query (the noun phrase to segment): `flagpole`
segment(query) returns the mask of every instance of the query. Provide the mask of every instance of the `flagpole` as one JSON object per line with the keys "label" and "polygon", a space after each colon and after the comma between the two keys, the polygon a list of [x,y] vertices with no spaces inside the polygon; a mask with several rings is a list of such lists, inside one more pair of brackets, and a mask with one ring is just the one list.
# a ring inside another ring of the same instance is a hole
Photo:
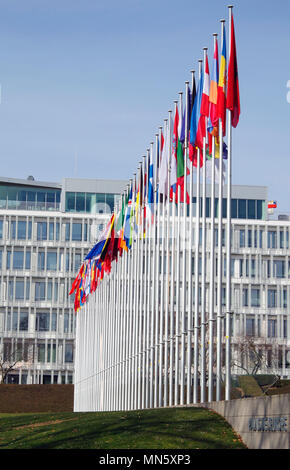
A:
{"label": "flagpole", "polygon": [[174,303],[175,281],[174,277],[175,273],[175,221],[176,205],[173,197],[172,205],[171,226],[171,262],[170,285],[170,339],[170,350],[169,373],[169,406],[173,406],[173,398],[174,368],[174,360],[173,362],[174,354]]}
{"label": "flagpole", "polygon": [[138,375],[139,359],[140,337],[139,333],[140,329],[139,325],[140,323],[139,301],[140,299],[140,263],[141,265],[140,256],[140,250],[139,223],[140,221],[139,216],[140,212],[141,184],[141,163],[138,169],[138,190],[139,196],[138,213],[136,213],[137,220],[136,221],[137,226],[136,249],[136,272],[135,301],[134,305],[135,311],[135,333],[134,364],[135,375],[134,382],[134,409],[138,409]]}
{"label": "flagpole", "polygon": [[[183,247],[183,257],[182,290],[182,313],[181,336],[181,381],[180,400],[180,404],[183,405],[184,403],[185,381],[185,338],[186,330],[185,332],[186,310],[186,237],[187,215],[187,153],[185,148],[184,150],[184,185],[183,218],[183,233],[182,237]],[[184,93],[180,92],[180,108],[182,111],[182,99]],[[188,81],[186,84],[186,91],[188,86]],[[179,118],[182,119],[182,114]]]}
{"label": "flagpole", "polygon": [[[157,283],[156,296],[155,313],[156,319],[155,342],[156,343],[155,354],[155,407],[159,406],[158,398],[159,374],[159,370],[158,359],[160,346],[159,343],[159,327],[160,317],[159,313],[160,287],[159,289],[160,281],[160,246],[161,248],[160,239],[160,228],[161,224],[160,215],[160,190],[158,193],[158,200],[157,197],[157,185],[159,182],[159,174],[161,154],[161,146],[162,128],[160,125],[159,130],[159,134],[156,134],[156,137],[159,138],[158,148],[159,156],[159,165],[156,164],[156,189],[157,211],[157,217],[156,221],[157,225],[156,229],[157,231],[157,250],[156,273],[156,285]],[[157,173],[157,167],[158,169],[158,176]]]}
{"label": "flagpole", "polygon": [[144,245],[143,214],[144,192],[144,180],[145,168],[143,172],[143,161],[140,162],[142,173],[142,191],[141,193],[142,197],[140,207],[140,211],[141,233],[139,236],[140,251],[139,255],[140,259],[140,286],[139,309],[140,322],[139,325],[139,350],[138,373],[138,390],[139,388],[138,397],[138,409],[144,408],[144,399],[143,401],[144,393],[143,383],[144,369],[143,361],[144,355],[144,344],[143,340],[144,324],[143,306],[144,288]]}
{"label": "flagpole", "polygon": [[[227,237],[226,235],[227,243],[226,274],[226,333],[225,337],[226,341],[226,374],[225,372],[226,380],[225,400],[230,400],[231,384],[231,327],[230,323],[231,313],[231,203],[232,181],[232,121],[231,112],[228,110],[228,155],[227,178]],[[233,5],[229,5],[229,50],[231,55],[231,38],[232,16]]]}
{"label": "flagpole", "polygon": [[150,149],[147,149],[147,153],[145,162],[146,174],[146,195],[144,199],[144,205],[146,209],[146,218],[144,221],[145,225],[145,287],[146,297],[145,302],[146,307],[145,310],[144,315],[146,319],[146,335],[145,340],[146,348],[146,365],[145,396],[145,407],[149,409],[150,403],[149,394],[150,386],[149,382],[150,378],[150,357],[149,355],[150,351],[149,347],[150,335],[150,297],[149,284],[150,274],[151,260],[148,255],[150,243],[150,240],[148,236],[146,219],[147,219],[148,197],[148,171],[149,155]]}
{"label": "flagpole", "polygon": [[[168,333],[169,319],[169,284],[170,272],[169,249],[170,221],[170,180],[171,166],[169,163],[168,167],[169,171],[168,184],[167,214],[166,238],[166,278],[165,315],[165,331],[164,340],[165,344],[164,353],[164,368],[165,372],[164,381],[164,406],[168,406],[168,347],[169,337]],[[169,123],[168,127],[169,131],[169,148],[168,150],[169,162],[170,164],[172,153],[172,129],[171,124],[172,120],[171,116],[173,111],[169,110]]]}
{"label": "flagpole", "polygon": [[[208,400],[209,402],[213,400],[213,333],[214,311],[214,302],[215,280],[215,135],[212,138],[212,150],[211,173],[211,217],[210,248],[210,275],[209,298],[209,312],[208,329],[209,333],[208,350]],[[215,48],[217,39],[217,33],[213,34],[214,40],[214,52]]]}
{"label": "flagpole", "polygon": [[[152,206],[150,207],[148,202],[149,215],[148,213],[149,227],[149,257],[151,260],[151,252],[152,254],[152,262],[151,273],[149,277],[149,291],[151,303],[150,302],[151,316],[151,321],[150,354],[150,408],[153,408],[154,400],[154,329],[155,325],[154,318],[154,311],[155,289],[155,257],[156,253],[155,246],[155,239],[154,232],[152,238],[152,211],[151,213]],[[153,148],[154,142],[150,142],[150,165],[148,169],[148,188],[149,188],[150,174],[150,169],[153,164]],[[153,206],[154,204],[154,181],[152,181],[153,189]],[[148,190],[148,200],[149,198],[149,189]],[[153,241],[153,247],[151,246]],[[152,283],[150,282],[152,277]],[[150,202],[152,204],[151,199]],[[154,205],[153,210],[154,212]]]}
{"label": "flagpole", "polygon": [[[191,401],[191,365],[192,361],[191,357],[192,349],[192,329],[193,325],[192,316],[192,253],[193,235],[192,237],[193,225],[192,221],[193,213],[193,206],[192,202],[193,194],[193,165],[192,161],[190,165],[189,204],[189,231],[188,254],[188,305],[187,346],[187,399],[186,401],[188,405]],[[188,152],[188,136],[189,128],[188,130],[189,114],[188,91],[188,82],[186,82],[186,116],[185,123],[186,127],[185,138],[185,151]],[[191,71],[192,77],[192,92],[193,94],[195,76],[194,78],[195,71],[193,70]]]}
{"label": "flagpole", "polygon": [[[207,130],[207,118],[205,115],[205,129],[206,135],[203,139],[203,161],[202,184],[202,258],[202,269],[201,292],[201,369],[200,376],[201,374],[200,387],[201,394],[200,397],[200,401],[202,404],[205,400],[205,332],[205,319],[206,297],[206,152]],[[204,52],[204,64],[206,64],[207,54],[207,47],[203,48]]]}
{"label": "flagpole", "polygon": [[[164,404],[162,395],[163,383],[163,336],[164,314],[163,310],[164,304],[164,293],[165,271],[164,259],[165,245],[165,195],[163,192],[162,209],[162,239],[161,262],[161,277],[160,310],[160,324],[159,347],[159,408]],[[164,119],[164,128],[166,131],[165,138],[167,141],[168,126],[168,122],[167,124],[168,119]],[[162,158],[168,158],[164,151]],[[168,168],[167,170],[167,176],[168,174]],[[165,141],[164,144],[165,147]]]}
{"label": "flagpole", "polygon": [[[198,147],[197,152],[197,170],[196,193],[196,209],[195,244],[195,304],[194,327],[194,373],[193,396],[193,403],[196,404],[198,400],[198,376],[199,354],[199,348],[198,344],[199,338],[199,256],[200,234],[199,235],[200,227],[200,150]],[[202,60],[199,60],[199,80],[201,79],[202,67]]]}
{"label": "flagpole", "polygon": [[153,220],[154,240],[154,260],[153,264],[154,276],[153,286],[154,292],[154,300],[152,306],[152,318],[154,315],[154,321],[155,323],[153,339],[154,343],[154,380],[153,401],[153,405],[155,409],[157,406],[157,389],[158,379],[157,381],[158,373],[158,359],[158,317],[156,313],[156,305],[158,305],[159,278],[159,272],[158,268],[159,262],[159,243],[157,229],[157,225],[159,222],[157,218],[157,194],[158,162],[158,155],[160,155],[158,137],[159,139],[159,134],[155,133],[155,156],[156,154],[155,163],[155,178],[153,178],[154,200],[154,208],[153,212],[154,216]]}

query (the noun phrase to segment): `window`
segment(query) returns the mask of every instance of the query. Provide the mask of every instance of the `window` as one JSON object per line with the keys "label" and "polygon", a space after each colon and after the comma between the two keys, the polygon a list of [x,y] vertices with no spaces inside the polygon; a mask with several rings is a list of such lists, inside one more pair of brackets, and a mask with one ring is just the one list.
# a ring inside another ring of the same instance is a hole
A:
{"label": "window", "polygon": [[40,362],[44,363],[45,361],[45,344],[38,344],[38,362]]}
{"label": "window", "polygon": [[252,246],[252,230],[250,229],[248,229],[248,247],[251,248]]}
{"label": "window", "polygon": [[13,269],[18,269],[22,270],[24,265],[24,252],[22,251],[14,251],[13,258]]}
{"label": "window", "polygon": [[39,252],[38,255],[38,270],[42,271],[43,269],[44,271],[45,265],[45,252]]}
{"label": "window", "polygon": [[238,218],[244,219],[247,218],[247,200],[241,199],[239,199],[238,202]]}
{"label": "window", "polygon": [[47,270],[50,271],[56,271],[57,269],[57,252],[47,252]]}
{"label": "window", "polygon": [[75,258],[74,271],[76,271],[80,268],[82,259],[81,258],[81,254],[79,253],[75,253]]}
{"label": "window", "polygon": [[277,232],[272,230],[269,230],[268,233],[268,248],[271,249],[276,249],[277,247]]}
{"label": "window", "polygon": [[15,287],[15,300],[24,300],[24,281],[16,280]]}
{"label": "window", "polygon": [[275,338],[277,335],[277,320],[275,319],[268,319],[268,338]]}
{"label": "window", "polygon": [[232,218],[237,218],[237,199],[232,199],[231,202],[231,214]]}
{"label": "window", "polygon": [[82,224],[80,223],[73,223],[72,226],[72,241],[82,241]]}
{"label": "window", "polygon": [[25,269],[30,269],[31,267],[31,253],[30,251],[26,251],[25,258]]}
{"label": "window", "polygon": [[243,288],[242,295],[242,306],[246,306],[247,308],[248,304],[248,288]]}
{"label": "window", "polygon": [[49,313],[37,313],[36,316],[36,331],[49,331]]}
{"label": "window", "polygon": [[52,313],[51,322],[51,331],[57,331],[57,315],[56,313]]}
{"label": "window", "polygon": [[254,336],[255,334],[255,319],[251,317],[247,317],[246,320],[246,336]]}
{"label": "window", "polygon": [[66,195],[66,211],[69,212],[75,212],[75,193],[73,192],[67,192]]}
{"label": "window", "polygon": [[244,248],[245,246],[245,231],[246,230],[242,229],[240,231],[240,248]]}
{"label": "window", "polygon": [[280,243],[280,249],[283,249],[284,247],[284,233],[285,232],[281,231],[279,233],[280,237],[279,235]]}
{"label": "window", "polygon": [[287,288],[283,288],[283,303],[282,301],[283,308],[287,308]]}
{"label": "window", "polygon": [[273,308],[277,307],[277,293],[276,289],[268,289],[268,308]]}
{"label": "window", "polygon": [[28,312],[20,312],[19,330],[22,331],[28,331]]}
{"label": "window", "polygon": [[260,307],[260,289],[256,288],[252,288],[251,291],[251,306],[254,307]]}
{"label": "window", "polygon": [[45,281],[35,282],[35,300],[38,301],[45,300]]}
{"label": "window", "polygon": [[70,224],[69,222],[65,224],[65,239],[66,241],[70,241]]}
{"label": "window", "polygon": [[85,193],[76,193],[76,212],[85,212]]}
{"label": "window", "polygon": [[65,362],[68,363],[72,363],[73,361],[73,345],[70,343],[66,343],[65,348]]}
{"label": "window", "polygon": [[256,217],[256,200],[249,200],[247,201],[248,205],[248,219],[255,219]]}
{"label": "window", "polygon": [[263,209],[264,201],[260,200],[257,200],[257,214],[256,218],[260,220],[263,218]]}
{"label": "window", "polygon": [[22,240],[26,239],[26,221],[18,221],[17,234],[17,236],[18,240]]}
{"label": "window", "polygon": [[0,220],[0,239],[4,238],[3,237],[3,220]]}
{"label": "window", "polygon": [[274,271],[273,276],[277,278],[285,278],[285,261],[283,260],[274,260],[273,265]]}
{"label": "window", "polygon": [[251,261],[251,276],[253,279],[256,275],[256,261],[257,260],[253,259]]}
{"label": "window", "polygon": [[37,222],[37,240],[47,240],[47,222]]}

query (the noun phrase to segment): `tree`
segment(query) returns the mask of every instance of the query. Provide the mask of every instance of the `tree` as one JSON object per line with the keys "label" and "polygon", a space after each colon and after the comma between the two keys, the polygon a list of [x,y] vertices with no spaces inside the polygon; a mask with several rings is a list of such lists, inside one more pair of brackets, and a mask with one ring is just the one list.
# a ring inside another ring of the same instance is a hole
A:
{"label": "tree", "polygon": [[10,373],[14,371],[18,371],[22,368],[25,368],[32,364],[33,360],[29,356],[26,348],[23,348],[23,343],[16,343],[16,347],[12,347],[11,341],[7,342],[0,343],[0,384],[6,383],[7,378]]}

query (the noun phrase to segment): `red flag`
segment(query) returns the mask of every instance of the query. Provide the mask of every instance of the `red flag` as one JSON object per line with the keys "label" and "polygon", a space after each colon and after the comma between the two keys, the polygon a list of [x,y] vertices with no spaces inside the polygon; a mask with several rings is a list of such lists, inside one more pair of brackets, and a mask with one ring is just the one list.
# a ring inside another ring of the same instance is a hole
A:
{"label": "red flag", "polygon": [[228,80],[227,95],[226,106],[231,112],[232,121],[232,125],[235,129],[239,121],[240,111],[240,105],[239,86],[238,73],[237,60],[236,49],[235,36],[233,16],[232,15],[231,28],[231,44],[229,61],[228,74]]}

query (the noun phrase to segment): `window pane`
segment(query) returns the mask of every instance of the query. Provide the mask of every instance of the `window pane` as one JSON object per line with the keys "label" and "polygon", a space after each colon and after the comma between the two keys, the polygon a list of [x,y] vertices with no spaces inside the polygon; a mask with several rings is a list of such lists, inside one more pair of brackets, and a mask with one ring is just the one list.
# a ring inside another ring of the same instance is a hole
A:
{"label": "window pane", "polygon": [[251,292],[251,306],[254,307],[259,307],[260,305],[260,289],[252,289]]}
{"label": "window pane", "polygon": [[35,285],[35,300],[45,300],[45,282],[43,281],[39,282],[36,282]]}
{"label": "window pane", "polygon": [[48,252],[47,255],[47,270],[54,270],[54,272],[57,268],[57,253],[55,252]]}
{"label": "window pane", "polygon": [[66,195],[66,211],[69,212],[75,212],[76,207],[75,202],[75,193],[73,192],[67,192]]}
{"label": "window pane", "polygon": [[49,331],[49,314],[47,313],[37,313],[36,316],[36,330],[39,331]]}
{"label": "window pane", "polygon": [[85,193],[76,193],[76,211],[79,212],[84,212],[85,210]]}
{"label": "window pane", "polygon": [[255,219],[256,217],[256,201],[254,200],[248,200],[248,218],[251,219]]}
{"label": "window pane", "polygon": [[39,252],[38,255],[38,270],[44,270],[45,264],[45,253],[43,252]]}
{"label": "window pane", "polygon": [[66,344],[65,347],[65,362],[73,362],[73,345],[71,344]]}
{"label": "window pane", "polygon": [[26,221],[18,221],[17,239],[22,240],[26,239]]}
{"label": "window pane", "polygon": [[13,255],[13,269],[23,269],[24,261],[24,252],[22,251],[15,251]]}
{"label": "window pane", "polygon": [[81,241],[82,239],[82,224],[80,223],[73,223],[72,226],[72,241]]}
{"label": "window pane", "polygon": [[37,240],[47,240],[47,223],[45,222],[37,222]]}
{"label": "window pane", "polygon": [[22,331],[28,331],[28,312],[20,312],[20,317],[19,330]]}
{"label": "window pane", "polygon": [[233,218],[237,218],[237,199],[232,199],[231,202],[231,217]]}
{"label": "window pane", "polygon": [[241,199],[239,199],[238,202],[238,218],[242,218],[243,219],[247,217],[246,208],[246,202],[248,201]]}
{"label": "window pane", "polygon": [[25,264],[25,269],[30,269],[31,267],[31,253],[30,251],[26,251]]}
{"label": "window pane", "polygon": [[24,281],[16,281],[15,286],[15,299],[18,300],[24,300]]}

